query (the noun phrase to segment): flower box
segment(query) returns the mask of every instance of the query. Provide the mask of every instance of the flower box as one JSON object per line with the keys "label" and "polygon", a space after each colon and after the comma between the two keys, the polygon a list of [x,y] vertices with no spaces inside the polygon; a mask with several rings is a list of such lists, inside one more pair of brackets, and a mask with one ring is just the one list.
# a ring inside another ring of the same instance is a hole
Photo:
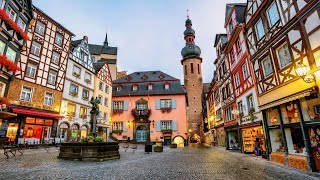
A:
{"label": "flower box", "polygon": [[20,70],[20,69],[14,62],[10,60],[4,55],[0,55],[0,65],[8,67],[7,68],[7,70],[15,73],[15,72]]}
{"label": "flower box", "polygon": [[112,113],[113,111],[113,114],[122,114],[123,113],[123,109],[113,109]]}
{"label": "flower box", "polygon": [[5,21],[7,28],[8,28],[12,29],[16,31],[18,36],[19,36],[23,39],[25,40],[29,40],[29,38],[26,32],[18,26],[18,24],[10,18],[5,10],[1,9],[0,10],[0,19],[4,21]]}
{"label": "flower box", "polygon": [[81,77],[79,76],[81,75],[74,72],[73,75],[74,76],[77,78]]}
{"label": "flower box", "polygon": [[168,113],[173,109],[170,107],[162,107],[161,109],[162,113],[168,112]]}
{"label": "flower box", "polygon": [[84,100],[88,100],[88,97],[87,96],[83,96],[82,99]]}
{"label": "flower box", "polygon": [[163,146],[156,146],[158,145],[154,146],[154,152],[163,152]]}
{"label": "flower box", "polygon": [[89,84],[91,84],[91,80],[87,79],[84,80],[84,81]]}
{"label": "flower box", "polygon": [[177,144],[175,143],[171,143],[170,146],[170,148],[177,148]]}
{"label": "flower box", "polygon": [[77,92],[73,92],[75,91],[69,93],[69,94],[74,97],[77,96]]}

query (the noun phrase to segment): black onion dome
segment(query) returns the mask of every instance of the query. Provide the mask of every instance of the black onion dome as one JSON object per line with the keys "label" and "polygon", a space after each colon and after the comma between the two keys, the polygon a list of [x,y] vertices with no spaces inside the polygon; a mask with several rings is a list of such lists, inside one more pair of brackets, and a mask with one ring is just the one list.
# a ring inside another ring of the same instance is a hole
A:
{"label": "black onion dome", "polygon": [[182,49],[181,54],[183,58],[185,58],[189,56],[200,56],[201,52],[201,49],[196,45],[191,43],[187,43],[185,47]]}
{"label": "black onion dome", "polygon": [[192,22],[189,18],[184,22],[187,24],[192,24]]}

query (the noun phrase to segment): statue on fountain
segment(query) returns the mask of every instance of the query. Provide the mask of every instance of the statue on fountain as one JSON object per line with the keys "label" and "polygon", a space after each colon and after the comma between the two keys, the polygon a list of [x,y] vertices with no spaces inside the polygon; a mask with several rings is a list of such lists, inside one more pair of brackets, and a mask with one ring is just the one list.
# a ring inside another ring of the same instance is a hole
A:
{"label": "statue on fountain", "polygon": [[96,137],[96,131],[97,117],[99,114],[99,108],[100,100],[96,97],[97,98],[92,97],[90,103],[92,104],[92,108],[90,112],[91,116],[90,120],[91,134],[92,136]]}

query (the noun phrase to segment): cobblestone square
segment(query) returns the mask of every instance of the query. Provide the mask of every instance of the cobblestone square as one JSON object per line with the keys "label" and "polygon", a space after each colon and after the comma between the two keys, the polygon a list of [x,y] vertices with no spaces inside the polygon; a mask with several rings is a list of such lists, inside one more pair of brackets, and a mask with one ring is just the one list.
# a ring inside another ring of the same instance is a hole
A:
{"label": "cobblestone square", "polygon": [[48,154],[45,149],[31,149],[25,150],[23,156],[19,155],[15,158],[11,156],[7,160],[2,153],[0,159],[0,179],[231,179],[229,180],[243,179],[267,180],[276,179],[305,180],[320,179],[316,177],[280,166],[274,164],[263,159],[218,148],[208,147],[200,145],[194,145],[184,148],[171,149],[165,146],[163,153],[156,153],[144,154],[144,146],[140,145],[137,150],[133,153],[131,148],[126,152],[120,147],[121,159],[102,162],[92,162],[70,161],[57,159],[58,151],[56,148],[51,148]]}

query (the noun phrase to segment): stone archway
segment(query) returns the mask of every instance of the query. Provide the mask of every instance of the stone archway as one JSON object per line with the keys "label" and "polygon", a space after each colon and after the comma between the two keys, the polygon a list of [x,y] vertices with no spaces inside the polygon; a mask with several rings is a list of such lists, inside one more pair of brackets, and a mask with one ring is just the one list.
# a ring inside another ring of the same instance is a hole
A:
{"label": "stone archway", "polygon": [[178,147],[184,147],[185,139],[185,138],[179,135],[176,136],[172,139],[174,143],[176,143]]}

